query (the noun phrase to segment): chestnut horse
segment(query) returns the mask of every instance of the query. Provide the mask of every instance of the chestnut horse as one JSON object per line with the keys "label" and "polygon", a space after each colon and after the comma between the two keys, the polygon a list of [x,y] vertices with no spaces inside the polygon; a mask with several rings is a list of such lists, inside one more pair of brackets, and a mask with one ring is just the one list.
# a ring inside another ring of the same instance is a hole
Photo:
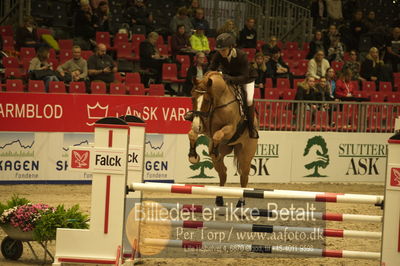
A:
{"label": "chestnut horse", "polygon": [[[209,153],[212,159],[213,165],[219,176],[220,186],[224,186],[227,179],[227,169],[224,163],[224,157],[234,151],[234,159],[240,178],[241,187],[245,188],[248,183],[248,177],[252,160],[255,154],[257,147],[258,139],[250,138],[248,130],[247,122],[241,114],[240,108],[240,104],[234,93],[234,88],[227,85],[222,76],[219,72],[208,72],[201,81],[195,81],[195,85],[192,90],[193,116],[192,128],[189,133],[190,146],[189,161],[193,164],[199,162],[200,158],[196,152],[195,145],[199,134],[203,134],[209,138]],[[216,196],[216,204],[221,207],[224,203],[222,196]],[[245,204],[244,199],[239,199],[237,206],[239,207]],[[258,123],[256,118],[254,123]],[[236,133],[239,129],[240,132]]]}

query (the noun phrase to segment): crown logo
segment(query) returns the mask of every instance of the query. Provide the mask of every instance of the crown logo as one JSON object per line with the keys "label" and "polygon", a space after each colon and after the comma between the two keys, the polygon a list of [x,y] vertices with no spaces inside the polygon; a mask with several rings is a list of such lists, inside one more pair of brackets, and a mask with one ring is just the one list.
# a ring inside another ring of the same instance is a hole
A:
{"label": "crown logo", "polygon": [[[103,106],[100,105],[99,102],[96,102],[96,105],[92,106],[91,107],[88,103],[87,105],[87,109],[88,119],[95,119],[97,120],[108,116],[108,109],[109,105]],[[89,122],[85,123],[90,126],[91,126],[95,123],[87,123]]]}

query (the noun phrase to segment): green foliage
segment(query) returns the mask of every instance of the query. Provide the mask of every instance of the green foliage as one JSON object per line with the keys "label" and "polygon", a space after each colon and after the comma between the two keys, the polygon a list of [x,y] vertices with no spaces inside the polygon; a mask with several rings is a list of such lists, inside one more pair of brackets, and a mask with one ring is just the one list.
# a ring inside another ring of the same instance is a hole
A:
{"label": "green foliage", "polygon": [[6,204],[4,204],[0,203],[0,215],[2,214],[4,210],[12,208],[18,206],[25,205],[31,202],[27,199],[22,197],[21,198],[17,195],[19,194],[13,194],[13,195],[10,200],[8,200]]}
{"label": "green foliage", "polygon": [[64,205],[58,205],[54,212],[43,214],[41,218],[37,223],[34,230],[34,240],[41,241],[52,240],[56,238],[56,232],[57,228],[66,228],[81,229],[85,229],[89,227],[87,222],[88,220],[88,215],[82,213],[79,209],[79,205],[75,205],[69,209],[65,209]]}

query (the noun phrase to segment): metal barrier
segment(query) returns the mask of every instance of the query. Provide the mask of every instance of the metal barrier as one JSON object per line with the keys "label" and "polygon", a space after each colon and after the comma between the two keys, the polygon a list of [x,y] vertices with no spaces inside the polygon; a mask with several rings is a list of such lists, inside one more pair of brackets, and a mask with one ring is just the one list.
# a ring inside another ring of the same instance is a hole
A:
{"label": "metal barrier", "polygon": [[17,22],[21,25],[23,20],[23,16],[27,14],[30,14],[30,2],[32,1],[22,0],[1,0],[0,3],[0,25],[4,25],[8,24],[9,25],[13,24]]}
{"label": "metal barrier", "polygon": [[238,0],[234,1],[230,0],[201,0],[200,4],[205,10],[205,17],[209,22],[211,28],[218,29],[224,24],[227,19],[232,19],[239,30],[243,28],[246,18],[251,17],[255,18],[259,40],[267,40],[270,36],[275,35],[281,40],[286,41],[294,41],[303,42],[311,40],[312,30],[312,20],[310,10],[301,6],[297,5],[285,0],[271,0],[267,1],[261,0]]}
{"label": "metal barrier", "polygon": [[277,100],[256,100],[256,106],[261,130],[303,131],[323,131],[346,132],[357,132],[388,133],[393,132],[395,119],[400,116],[400,103],[383,103],[339,102],[321,102],[299,101]]}

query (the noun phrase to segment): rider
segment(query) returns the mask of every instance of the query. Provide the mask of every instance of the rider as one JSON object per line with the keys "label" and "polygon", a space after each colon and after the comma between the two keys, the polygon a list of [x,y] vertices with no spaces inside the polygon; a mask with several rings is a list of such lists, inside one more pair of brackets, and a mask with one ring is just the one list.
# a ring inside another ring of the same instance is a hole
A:
{"label": "rider", "polygon": [[221,33],[216,40],[216,50],[218,51],[213,57],[208,71],[222,71],[224,79],[227,82],[234,85],[242,85],[246,91],[247,99],[246,99],[248,108],[247,115],[248,125],[250,138],[259,138],[258,133],[254,125],[254,121],[255,109],[253,97],[254,96],[255,80],[258,74],[252,71],[245,52],[235,48],[235,37],[229,33]]}

